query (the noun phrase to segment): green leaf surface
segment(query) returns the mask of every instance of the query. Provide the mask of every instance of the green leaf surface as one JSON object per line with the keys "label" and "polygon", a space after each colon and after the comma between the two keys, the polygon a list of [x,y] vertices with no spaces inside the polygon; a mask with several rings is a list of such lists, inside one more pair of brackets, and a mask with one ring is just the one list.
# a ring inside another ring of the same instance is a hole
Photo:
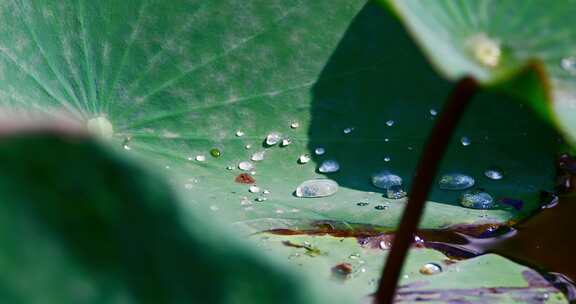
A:
{"label": "green leaf surface", "polygon": [[[387,168],[403,177],[407,191],[419,152],[434,120],[428,111],[439,110],[450,89],[449,84],[437,77],[396,21],[377,6],[364,0],[182,1],[147,0],[125,1],[48,1],[16,0],[0,3],[0,16],[6,25],[0,28],[0,101],[12,111],[66,116],[109,138],[112,145],[162,170],[187,197],[188,208],[207,210],[224,222],[236,224],[250,232],[329,220],[346,225],[367,224],[395,228],[405,202],[387,199],[369,181],[370,174]],[[478,185],[485,188],[497,198],[508,197],[525,201],[524,210],[495,209],[484,212],[459,207],[460,192],[434,190],[422,226],[428,228],[482,221],[502,222],[538,208],[538,190],[551,188],[556,135],[522,107],[489,93],[479,96],[458,132],[458,137],[467,135],[473,144],[463,148],[455,138],[441,172],[457,171],[475,176]],[[340,191],[332,197],[317,199],[297,199],[292,193],[302,181],[323,176],[315,171],[323,159],[336,159],[341,165],[340,172],[328,175],[340,184]],[[256,164],[256,185],[271,192],[265,202],[258,203],[245,185],[234,183],[238,164],[258,150],[266,150],[265,160]],[[293,140],[288,147],[263,148],[263,139],[274,130]],[[506,179],[493,182],[483,177],[484,169],[495,165],[505,169]],[[302,166],[296,162],[300,154],[309,154],[320,145],[328,151]],[[215,159],[208,154],[210,149],[218,147],[223,155]],[[373,209],[378,203],[391,207],[383,212]],[[349,135],[342,132],[347,126],[355,128]],[[195,161],[197,155],[206,156],[206,162]],[[357,202],[369,202],[369,207],[359,208]],[[392,127],[385,126],[387,119],[396,121]],[[299,128],[289,128],[292,122],[299,122]],[[240,129],[245,135],[239,138],[235,135]]]}
{"label": "green leaf surface", "polygon": [[[489,254],[462,261],[451,260],[435,250],[420,248],[412,250],[405,264],[396,301],[402,303],[412,303],[421,301],[437,303],[567,303],[563,294],[555,288],[536,272],[497,255]],[[362,243],[355,238],[344,238],[329,236],[317,236],[297,235],[285,236],[265,233],[252,236],[259,247],[278,256],[282,256],[289,260],[293,268],[317,281],[328,281],[333,285],[331,290],[342,290],[360,299],[365,299],[376,290],[384,259],[389,251],[378,248],[378,238],[364,239]],[[429,275],[420,273],[420,269],[427,263],[433,263],[443,268],[441,273]],[[351,266],[351,273],[344,276],[332,269],[336,266],[345,262]],[[320,254],[310,254],[310,250],[298,247],[304,245],[316,250]]]}
{"label": "green leaf surface", "polygon": [[[576,2],[571,0],[549,2],[537,0],[521,1],[494,1],[490,0],[470,1],[459,1],[386,0],[398,14],[434,64],[444,75],[451,79],[456,79],[465,75],[471,75],[488,84],[515,95],[521,95],[534,106],[536,110],[561,129],[572,144],[576,143],[576,92],[573,87],[576,74],[576,32],[573,26],[572,17],[576,12]],[[519,73],[522,80],[514,79],[520,70],[524,69],[527,64],[542,67],[527,73],[536,75],[526,77]],[[485,64],[495,60],[485,60],[494,57],[498,48],[500,56],[497,64]]]}
{"label": "green leaf surface", "polygon": [[44,303],[295,303],[350,303],[346,296],[337,292],[323,293],[323,282],[308,280],[290,270],[285,262],[268,257],[240,242],[234,233],[196,215],[186,213],[181,202],[163,179],[122,156],[83,137],[36,134],[27,136],[3,136],[0,140],[0,261],[2,268],[0,278],[0,298],[3,303],[23,304]]}

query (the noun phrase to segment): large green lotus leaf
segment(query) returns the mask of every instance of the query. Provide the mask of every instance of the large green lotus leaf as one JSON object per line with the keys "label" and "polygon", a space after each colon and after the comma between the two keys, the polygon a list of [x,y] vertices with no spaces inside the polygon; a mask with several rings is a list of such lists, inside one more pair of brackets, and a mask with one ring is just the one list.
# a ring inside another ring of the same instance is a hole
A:
{"label": "large green lotus leaf", "polygon": [[[434,119],[429,109],[439,110],[451,87],[434,73],[394,18],[375,5],[362,0],[243,0],[208,1],[170,0],[99,1],[13,0],[0,3],[0,102],[12,112],[37,113],[68,117],[106,136],[111,145],[162,170],[187,197],[188,207],[208,212],[228,223],[232,222],[249,231],[306,225],[318,220],[328,220],[345,225],[366,224],[395,227],[405,201],[384,199],[381,191],[371,185],[369,176],[385,168],[402,176],[409,191],[412,171]],[[456,135],[470,137],[472,145],[464,147],[454,140],[441,171],[470,174],[496,198],[508,197],[525,201],[523,211],[504,209],[481,211],[462,208],[457,202],[462,192],[434,191],[421,226],[428,228],[481,221],[505,221],[535,209],[539,190],[551,188],[557,135],[519,104],[503,102],[510,98],[486,94],[479,95]],[[342,170],[329,176],[342,186],[336,196],[320,199],[300,199],[292,194],[297,185],[305,180],[325,176],[316,172],[319,162],[336,158]],[[255,164],[256,185],[270,192],[263,203],[254,200],[263,194],[250,194],[247,185],[234,183],[240,161],[249,160],[251,153],[266,149],[265,159]],[[274,130],[293,140],[288,147],[262,147],[265,136]],[[483,171],[490,166],[501,166],[507,176],[499,182],[483,178]],[[303,166],[296,162],[300,154],[309,154],[320,145],[327,151]],[[217,147],[223,155],[214,159],[208,152]],[[373,209],[378,204],[389,206],[387,210]],[[358,207],[358,202],[369,202],[369,207]],[[342,131],[347,127],[355,129],[347,135]],[[197,156],[206,156],[206,161],[196,161]],[[391,127],[384,123],[389,120],[396,122]],[[289,127],[297,121],[299,128]]]}
{"label": "large green lotus leaf", "polygon": [[[430,249],[421,248],[412,250],[404,266],[396,301],[403,303],[412,303],[420,301],[437,303],[568,303],[564,295],[535,271],[494,254],[489,254],[462,261],[451,260],[441,253]],[[318,281],[327,281],[334,285],[332,289],[342,290],[360,299],[368,299],[370,294],[376,291],[384,259],[389,251],[378,248],[378,238],[360,243],[356,238],[346,238],[327,236],[318,236],[296,235],[286,236],[263,233],[251,237],[263,250],[270,251],[289,260],[292,267]],[[443,269],[441,273],[431,275],[421,273],[420,269],[429,262],[438,265]],[[336,266],[344,263],[350,264],[351,272],[346,276],[332,269]]]}
{"label": "large green lotus leaf", "polygon": [[0,276],[0,301],[4,303],[275,303],[349,303],[346,295],[322,294],[322,281],[309,281],[289,270],[285,262],[271,260],[256,249],[240,243],[235,234],[195,215],[186,213],[166,182],[124,157],[80,136],[37,135],[4,137],[0,139],[0,237],[2,272]]}
{"label": "large green lotus leaf", "polygon": [[[445,76],[454,79],[467,75],[472,75],[484,82],[515,95],[523,95],[536,109],[540,113],[560,127],[573,144],[576,137],[576,91],[574,91],[574,81],[576,74],[576,32],[570,21],[576,12],[576,2],[571,0],[550,3],[538,0],[520,1],[501,1],[483,0],[477,1],[449,0],[433,1],[411,0],[389,0],[387,1],[404,21],[409,29],[425,50],[434,64]],[[543,65],[545,72],[538,68],[527,76],[521,71],[519,79],[509,79],[524,67],[528,62],[533,66]]]}

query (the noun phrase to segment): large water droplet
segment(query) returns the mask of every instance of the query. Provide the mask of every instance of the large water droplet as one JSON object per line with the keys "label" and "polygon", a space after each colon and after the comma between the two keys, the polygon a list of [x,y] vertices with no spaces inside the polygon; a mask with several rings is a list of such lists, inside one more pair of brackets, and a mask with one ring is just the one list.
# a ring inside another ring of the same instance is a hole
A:
{"label": "large water droplet", "polygon": [[251,162],[245,161],[238,163],[238,167],[240,170],[247,171],[251,170],[255,167],[254,166]]}
{"label": "large water droplet", "polygon": [[372,183],[374,186],[382,189],[386,189],[386,190],[394,186],[401,186],[402,184],[402,179],[400,176],[393,174],[388,171],[382,171],[372,175],[371,179]]}
{"label": "large water droplet", "polygon": [[263,150],[261,151],[259,151],[252,154],[251,159],[253,161],[260,161],[264,160],[265,156],[265,151]]}
{"label": "large water droplet", "polygon": [[300,155],[298,159],[298,163],[303,164],[304,164],[308,163],[311,159],[310,155],[308,154],[304,154]]}
{"label": "large water droplet", "polygon": [[325,154],[325,148],[321,147],[317,147],[315,150],[315,154],[317,155],[321,155]]}
{"label": "large water droplet", "polygon": [[308,180],[299,185],[296,189],[295,194],[298,197],[308,198],[323,197],[329,196],[335,194],[338,190],[339,186],[335,181],[328,179],[315,179],[311,180]]}
{"label": "large water droplet", "polygon": [[576,57],[574,56],[570,56],[562,59],[560,64],[562,68],[563,69],[567,72],[573,75],[576,75]]}
{"label": "large water droplet", "polygon": [[475,179],[470,176],[458,173],[452,173],[450,174],[446,174],[441,177],[439,181],[439,188],[445,190],[462,190],[467,189],[475,185]]}
{"label": "large water droplet", "polygon": [[500,43],[496,40],[489,37],[484,33],[480,33],[470,38],[467,42],[469,48],[475,60],[481,64],[487,67],[493,68],[497,66],[500,62],[501,56],[501,50]]}
{"label": "large water droplet", "polygon": [[462,146],[469,146],[471,144],[471,140],[468,137],[464,136],[462,137],[461,137],[460,141]]}
{"label": "large water droplet", "polygon": [[86,127],[89,132],[97,136],[99,136],[105,138],[109,138],[113,136],[113,127],[111,123],[106,117],[102,116],[99,116],[88,120],[86,124]]}
{"label": "large water droplet", "polygon": [[494,180],[499,180],[503,178],[504,177],[504,173],[503,170],[497,167],[491,167],[484,172],[484,175],[488,178]]}
{"label": "large water droplet", "polygon": [[421,274],[428,275],[432,275],[437,274],[442,272],[442,268],[440,265],[433,263],[427,263],[421,267],[419,271]]}
{"label": "large water droplet", "polygon": [[393,126],[395,123],[395,121],[393,120],[388,120],[387,122],[386,120],[386,125],[389,127]]}
{"label": "large water droplet", "polygon": [[465,192],[463,195],[460,202],[462,206],[469,208],[476,209],[490,209],[495,206],[493,197],[482,189],[476,189]]}
{"label": "large water droplet", "polygon": [[398,185],[396,185],[389,187],[386,191],[386,197],[389,199],[400,199],[406,197],[407,193],[404,191],[403,191],[402,187]]}
{"label": "large water droplet", "polygon": [[276,145],[281,139],[281,134],[276,132],[272,132],[268,134],[265,141],[266,145],[271,146]]}
{"label": "large water droplet", "polygon": [[336,172],[340,170],[340,166],[338,162],[334,160],[326,160],[324,161],[323,161],[318,169],[319,172],[322,173],[331,173]]}

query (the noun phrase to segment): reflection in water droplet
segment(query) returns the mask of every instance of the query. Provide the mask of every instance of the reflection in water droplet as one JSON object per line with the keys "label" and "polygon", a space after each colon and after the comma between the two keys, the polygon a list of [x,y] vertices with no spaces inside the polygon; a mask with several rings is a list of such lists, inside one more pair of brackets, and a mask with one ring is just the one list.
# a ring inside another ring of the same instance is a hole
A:
{"label": "reflection in water droplet", "polygon": [[86,123],[86,127],[88,131],[92,134],[105,138],[111,138],[114,132],[113,127],[110,121],[104,116],[100,116],[90,119]]}
{"label": "reflection in water droplet", "polygon": [[497,167],[491,167],[484,172],[484,175],[488,178],[494,180],[499,180],[503,178],[504,177],[504,173],[503,170]]}
{"label": "reflection in water droplet", "polygon": [[480,33],[470,38],[467,42],[467,44],[475,60],[481,64],[487,67],[493,68],[497,66],[500,62],[501,56],[501,50],[500,43],[496,40],[489,37],[484,33]]}
{"label": "reflection in water droplet", "polygon": [[470,190],[463,194],[460,202],[462,206],[469,208],[476,209],[490,209],[495,207],[494,201],[493,197],[482,189],[473,189],[475,190]]}
{"label": "reflection in water droplet", "polygon": [[475,185],[475,179],[470,176],[462,174],[456,173],[452,173],[450,174],[446,174],[441,177],[439,181],[439,188],[445,190],[462,190],[467,189]]}
{"label": "reflection in water droplet", "polygon": [[392,244],[391,240],[389,239],[385,240],[383,240],[379,242],[379,248],[383,250],[389,250],[391,248]]}
{"label": "reflection in water droplet", "polygon": [[249,192],[253,193],[257,193],[260,192],[260,188],[257,186],[253,185],[249,187]]}
{"label": "reflection in water droplet", "polygon": [[404,191],[403,190],[401,186],[397,185],[393,185],[386,190],[386,197],[389,199],[399,199],[403,198],[407,196],[407,193]]}
{"label": "reflection in water droplet", "polygon": [[332,173],[336,172],[340,170],[340,166],[338,162],[334,160],[326,160],[324,161],[323,161],[318,169],[319,172],[322,173]]}
{"label": "reflection in water droplet", "polygon": [[236,134],[237,137],[241,137],[244,136],[245,133],[242,131],[237,131]]}
{"label": "reflection in water droplet", "polygon": [[238,168],[244,171],[248,171],[252,169],[253,169],[254,165],[250,162],[247,161],[243,161],[238,164]]}
{"label": "reflection in water droplet", "polygon": [[393,126],[395,123],[395,121],[393,120],[388,120],[387,122],[386,120],[386,125],[389,127]]}
{"label": "reflection in water droplet", "polygon": [[122,143],[122,148],[125,150],[131,150],[131,149],[130,145],[129,145],[131,141],[131,137],[125,137]]}
{"label": "reflection in water droplet", "polygon": [[355,205],[363,207],[363,206],[367,206],[370,204],[366,202],[359,202]]}
{"label": "reflection in water droplet", "polygon": [[252,154],[251,159],[253,161],[262,161],[264,159],[265,155],[265,151],[263,150],[261,151],[259,151]]}
{"label": "reflection in water droplet", "polygon": [[295,195],[298,197],[309,198],[320,197],[324,197],[329,196],[335,194],[338,190],[339,186],[335,181],[328,179],[314,179],[312,180],[308,180],[302,183],[296,188]]}
{"label": "reflection in water droplet", "polygon": [[385,163],[386,162],[390,162],[391,160],[391,158],[387,156],[385,157],[384,158]]}
{"label": "reflection in water droplet", "polygon": [[374,209],[379,210],[386,210],[390,207],[383,205],[378,205],[374,207]]}
{"label": "reflection in water droplet", "polygon": [[349,134],[355,129],[352,127],[348,127],[344,129],[343,132],[345,134]]}
{"label": "reflection in water droplet", "polygon": [[195,158],[196,161],[200,162],[204,162],[206,160],[206,156],[204,155],[197,155]]}
{"label": "reflection in water droplet", "polygon": [[268,134],[265,141],[266,145],[271,146],[276,145],[281,139],[281,134],[277,132],[272,132]]}
{"label": "reflection in water droplet", "polygon": [[283,147],[290,145],[292,142],[292,140],[288,138],[286,138],[282,140],[280,145]]}
{"label": "reflection in water droplet", "polygon": [[433,263],[427,263],[421,267],[419,271],[421,274],[428,275],[432,275],[437,274],[442,272],[442,268],[440,265]]}
{"label": "reflection in water droplet", "polygon": [[393,186],[401,186],[402,184],[402,178],[397,175],[393,174],[388,171],[382,171],[375,174],[371,177],[372,184],[376,187],[383,189],[388,189]]}
{"label": "reflection in water droplet", "polygon": [[433,109],[430,109],[429,112],[431,116],[437,116],[438,113],[437,110]]}
{"label": "reflection in water droplet", "polygon": [[293,130],[294,129],[299,128],[300,125],[299,122],[292,122],[290,126]]}
{"label": "reflection in water droplet", "polygon": [[210,150],[210,154],[211,156],[216,158],[221,156],[221,151],[219,149],[215,148],[214,148]]}
{"label": "reflection in water droplet", "polygon": [[461,137],[460,141],[462,146],[469,146],[471,144],[471,140],[468,137],[464,136],[462,137]]}
{"label": "reflection in water droplet", "polygon": [[321,147],[317,147],[315,150],[315,154],[317,155],[321,155],[325,154],[325,148]]}
{"label": "reflection in water droplet", "polygon": [[303,154],[301,155],[300,155],[298,159],[298,163],[303,164],[305,164],[309,162],[311,158],[309,154]]}
{"label": "reflection in water droplet", "polygon": [[562,69],[563,69],[567,72],[573,75],[576,75],[576,57],[574,56],[570,56],[568,57],[562,58],[560,65],[561,65]]}

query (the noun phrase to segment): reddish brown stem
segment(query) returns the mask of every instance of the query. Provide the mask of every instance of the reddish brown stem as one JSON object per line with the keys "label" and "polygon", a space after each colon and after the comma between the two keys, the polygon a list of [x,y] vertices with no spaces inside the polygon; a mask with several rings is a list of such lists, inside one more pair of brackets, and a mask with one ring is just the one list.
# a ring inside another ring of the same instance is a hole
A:
{"label": "reddish brown stem", "polygon": [[430,135],[417,167],[407,204],[404,210],[403,215],[386,262],[375,297],[374,303],[381,304],[393,303],[397,285],[407,253],[413,240],[424,209],[425,203],[435,178],[437,170],[455,129],[470,101],[477,90],[477,82],[472,78],[466,77],[459,81],[446,102]]}

